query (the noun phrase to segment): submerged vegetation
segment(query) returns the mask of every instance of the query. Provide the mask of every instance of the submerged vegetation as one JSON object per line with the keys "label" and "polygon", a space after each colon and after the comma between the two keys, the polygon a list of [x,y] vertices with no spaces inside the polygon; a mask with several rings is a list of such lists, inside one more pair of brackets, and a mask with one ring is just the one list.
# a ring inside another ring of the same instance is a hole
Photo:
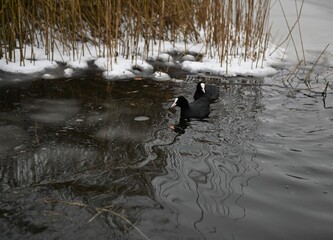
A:
{"label": "submerged vegetation", "polygon": [[[190,44],[203,43],[201,54],[206,54],[207,57],[219,59],[221,65],[228,62],[229,56],[236,56],[245,61],[251,59],[257,66],[264,58],[270,36],[269,16],[270,6],[269,0],[159,0],[96,0],[92,1],[84,0],[33,0],[29,1],[11,0],[1,0],[0,18],[0,57],[12,62],[19,62],[24,66],[24,60],[35,60],[35,49],[42,48],[48,60],[54,60],[54,54],[70,55],[73,60],[78,59],[83,55],[92,54],[99,57],[105,57],[111,62],[117,62],[117,57],[135,60],[139,57],[146,59],[152,53],[162,54],[163,44],[167,41],[173,44],[180,42],[185,43],[185,51],[190,48]],[[86,52],[92,49],[84,47],[89,44],[94,47],[94,53]],[[14,54],[15,49],[19,49],[19,56]]]}

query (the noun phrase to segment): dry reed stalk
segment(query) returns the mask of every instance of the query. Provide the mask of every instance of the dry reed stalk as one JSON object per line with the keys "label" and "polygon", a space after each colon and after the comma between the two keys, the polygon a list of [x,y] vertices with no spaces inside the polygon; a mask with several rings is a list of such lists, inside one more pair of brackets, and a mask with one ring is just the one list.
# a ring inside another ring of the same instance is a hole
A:
{"label": "dry reed stalk", "polygon": [[252,20],[253,18],[253,6],[254,8],[253,0],[248,0],[248,6],[247,4],[248,10],[246,14],[246,18],[245,33],[245,50],[244,55],[245,53],[244,60],[246,61],[248,57],[248,52],[250,51],[251,39]]}
{"label": "dry reed stalk", "polygon": [[159,14],[160,15],[159,18],[160,16],[159,23],[159,34],[158,41],[159,39],[158,48],[157,58],[158,60],[161,52],[161,43],[163,36],[164,20],[163,22],[164,18],[165,5],[165,1],[163,0],[161,0],[162,2],[161,10]]}
{"label": "dry reed stalk", "polygon": [[226,60],[225,58],[226,64],[226,74],[228,74],[228,66],[229,66],[228,62],[228,58],[230,51],[230,37],[232,33],[232,25],[231,21],[232,13],[232,1],[234,0],[229,0],[228,4],[227,13],[227,19],[226,26],[227,31],[226,36],[226,50],[227,48],[226,56]]}
{"label": "dry reed stalk", "polygon": [[289,73],[283,80],[283,82],[285,81],[289,82],[290,79],[292,75],[294,75],[297,70],[299,70],[300,65],[302,64],[303,60],[300,60]]}
{"label": "dry reed stalk", "polygon": [[[297,59],[299,63],[300,59],[298,53],[298,52],[294,38],[292,34],[292,33],[288,20],[283,7],[281,1],[282,0],[279,0],[279,2],[281,9],[283,13],[284,18],[290,34],[290,37],[292,41],[294,48],[297,58]],[[298,20],[297,22],[299,22]]]}
{"label": "dry reed stalk", "polygon": [[[298,21],[300,21],[301,13],[302,13],[303,5],[304,2],[302,2],[302,4],[300,8],[299,13],[296,20],[295,21],[292,27],[289,29],[287,30],[289,31],[287,35],[284,39],[284,40],[279,43],[278,44],[275,49],[271,52],[270,51],[270,55],[271,55],[277,50],[287,41],[289,40],[287,39],[290,39],[291,34],[294,29],[297,25]],[[279,1],[280,3],[280,0]]]}
{"label": "dry reed stalk", "polygon": [[[189,41],[196,42],[200,39],[200,31],[204,32],[205,53],[213,57],[218,57],[221,64],[228,63],[230,55],[241,56],[245,60],[249,58],[257,60],[264,55],[267,38],[267,25],[270,7],[266,0],[230,0],[226,1],[210,0],[180,0],[176,1],[170,0],[143,1],[129,0],[105,0],[85,1],[75,0],[71,1],[63,0],[56,1],[50,0],[39,1],[1,0],[1,30],[0,41],[2,45],[0,52],[8,61],[16,61],[14,52],[17,43],[20,50],[20,62],[22,63],[26,55],[24,50],[27,46],[31,47],[30,57],[34,55],[35,49],[43,47],[48,60],[54,60],[55,51],[58,51],[61,43],[61,55],[69,55],[75,60],[80,60],[86,53],[84,47],[88,41],[94,45],[97,56],[107,58],[111,67],[119,55],[137,60],[140,55],[146,58],[157,48],[158,56],[163,50],[162,46],[166,40],[171,40],[174,44],[178,41],[184,41],[187,50]],[[139,48],[139,42],[144,42],[143,54]]]}
{"label": "dry reed stalk", "polygon": [[282,62],[284,59],[285,55],[287,55],[287,51],[290,43],[291,41],[290,37],[287,42],[286,47],[283,52],[281,60]]}
{"label": "dry reed stalk", "polygon": [[[305,67],[306,65],[306,61],[304,48],[303,41],[302,33],[300,23],[300,21],[297,21],[298,25],[298,29],[300,37],[302,52],[304,63]],[[297,18],[300,18],[300,12],[298,10],[298,6],[296,0],[295,1],[295,8],[297,16]],[[303,0],[301,6],[303,6],[304,2],[304,0]]]}
{"label": "dry reed stalk", "polygon": [[304,79],[304,80],[306,83],[309,79],[315,67],[322,56],[329,46],[329,44],[326,45],[326,46],[319,56],[316,61],[308,72],[305,78]]}
{"label": "dry reed stalk", "polygon": [[23,43],[23,39],[22,22],[20,20],[22,17],[22,10],[21,5],[18,4],[17,8],[18,18],[18,26],[19,42],[20,59],[20,66],[24,66],[25,65],[24,60],[23,47],[24,49]]}

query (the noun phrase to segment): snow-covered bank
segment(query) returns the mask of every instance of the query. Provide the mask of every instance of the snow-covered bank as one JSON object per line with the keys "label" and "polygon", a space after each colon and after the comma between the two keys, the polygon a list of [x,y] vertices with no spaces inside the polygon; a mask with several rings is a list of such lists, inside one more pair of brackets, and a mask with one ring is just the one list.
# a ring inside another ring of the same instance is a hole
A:
{"label": "snow-covered bank", "polygon": [[[119,56],[110,62],[110,59],[103,57],[99,57],[96,47],[90,44],[78,44],[75,56],[71,55],[61,54],[56,50],[50,60],[46,59],[44,49],[40,49],[27,47],[25,50],[27,59],[20,63],[19,58],[19,50],[15,50],[16,62],[8,62],[4,58],[0,59],[0,70],[13,73],[22,74],[40,73],[43,78],[51,79],[57,77],[70,77],[78,70],[87,69],[89,60],[93,62],[103,73],[104,78],[109,80],[134,78],[141,72],[153,72],[153,67],[150,63],[154,61],[158,61],[162,62],[167,66],[177,66],[191,73],[201,73],[225,76],[265,76],[275,74],[276,70],[271,66],[281,58],[282,54],[281,50],[277,51],[272,55],[258,61],[250,59],[244,61],[241,56],[229,56],[227,62],[220,63],[217,55],[208,57],[201,52],[205,46],[201,43],[185,44],[181,42],[178,43],[164,42],[160,54],[156,48],[145,60],[142,53],[138,55],[137,59],[129,59]],[[65,65],[63,73],[59,75],[59,71],[57,71],[57,76],[52,76],[52,72],[60,65]],[[198,60],[197,55],[203,56]],[[142,41],[142,50],[144,47]]]}
{"label": "snow-covered bank", "polygon": [[[26,46],[24,50],[26,60],[20,63],[20,53],[19,49],[14,50],[15,62],[9,62],[3,57],[0,61],[0,70],[11,73],[24,74],[40,73],[41,77],[49,79],[61,77],[70,77],[78,71],[88,68],[90,61],[103,72],[103,77],[108,80],[134,78],[142,73],[154,79],[152,61],[163,62],[164,66],[175,66],[192,73],[226,76],[265,76],[274,75],[277,71],[273,68],[283,59],[293,64],[299,61],[295,53],[296,47],[299,58],[303,58],[302,44],[297,25],[293,31],[294,47],[292,41],[286,41],[276,52],[274,44],[279,45],[279,38],[284,39],[288,34],[288,29],[278,0],[271,9],[270,20],[273,24],[272,35],[278,32],[278,36],[270,46],[266,51],[264,59],[247,59],[245,62],[242,53],[244,49],[236,49],[240,54],[230,56],[220,64],[218,49],[209,48],[204,44],[203,35],[199,42],[161,42],[149,43],[150,47],[148,54],[144,52],[146,48],[143,38],[136,48],[131,50],[137,53],[135,58],[131,57],[127,58],[121,55],[112,58],[102,57],[101,51],[105,46],[95,46],[89,43],[77,43],[75,51],[69,49],[63,52],[64,47],[57,41],[53,54],[48,54],[48,60],[44,49]],[[319,63],[328,66],[333,66],[333,32],[329,30],[333,19],[333,5],[330,0],[324,0],[320,2],[313,0],[305,0],[300,20],[305,59],[306,63],[314,63],[328,43],[330,46],[321,58]],[[296,22],[297,16],[295,1],[280,0],[285,11],[290,27]],[[300,9],[302,1],[297,0],[297,8]]]}
{"label": "snow-covered bank", "polygon": [[[305,58],[305,63],[314,63],[328,43],[330,45],[318,63],[329,67],[333,67],[333,32],[329,30],[333,21],[333,5],[330,0],[323,0],[319,2],[312,0],[305,0],[300,19],[300,28],[302,32],[302,42],[297,24],[292,33],[295,47],[290,39],[280,46],[278,50],[274,51],[276,45],[289,34],[288,28],[279,1],[275,2],[271,9],[270,20],[273,24],[272,35],[273,42],[266,50],[264,59],[248,59],[244,62],[244,49],[237,48],[237,55],[230,55],[221,63],[219,57],[218,50],[204,44],[204,35],[203,30],[197,42],[171,42],[167,41],[159,42],[155,40],[149,42],[149,53],[143,52],[146,50],[145,41],[141,39],[138,44],[129,51],[133,53],[127,58],[120,54],[109,58],[105,57],[106,46],[95,46],[88,42],[84,43],[76,42],[74,51],[56,41],[53,54],[46,54],[46,49],[28,46],[23,49],[25,60],[19,61],[21,52],[18,48],[13,51],[15,62],[10,62],[3,56],[0,60],[0,71],[18,74],[28,74],[39,73],[41,77],[49,79],[74,76],[78,71],[89,68],[91,62],[103,72],[104,78],[109,80],[133,78],[145,72],[144,76],[153,76],[153,67],[151,63],[155,61],[162,62],[164,66],[179,67],[188,72],[202,74],[210,74],[224,76],[266,76],[273,75],[277,72],[274,68],[282,59],[294,64]],[[302,0],[296,0],[297,8],[294,1],[280,0],[287,16],[290,27],[294,24],[297,18],[297,10],[301,8]],[[274,37],[278,31],[278,38]],[[255,52],[263,52],[254,49]],[[302,44],[304,48],[303,56]],[[297,49],[297,58],[295,49]],[[135,57],[132,56],[135,51]]]}

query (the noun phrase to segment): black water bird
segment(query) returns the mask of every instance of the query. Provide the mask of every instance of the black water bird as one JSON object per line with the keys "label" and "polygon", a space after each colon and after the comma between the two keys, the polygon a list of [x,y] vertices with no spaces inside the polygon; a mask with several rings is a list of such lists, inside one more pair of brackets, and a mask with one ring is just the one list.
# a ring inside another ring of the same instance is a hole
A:
{"label": "black water bird", "polygon": [[200,98],[197,100],[193,102],[189,103],[185,97],[184,96],[180,96],[175,99],[175,100],[171,107],[173,107],[177,106],[181,108],[181,118],[186,119],[196,118],[199,119],[207,118],[209,116],[210,112],[210,106],[209,102],[207,98]]}
{"label": "black water bird", "polygon": [[202,97],[206,97],[209,101],[211,103],[216,102],[219,97],[219,89],[216,85],[210,84],[206,84],[203,82],[199,82],[197,85],[196,90],[194,96],[194,100],[196,100]]}

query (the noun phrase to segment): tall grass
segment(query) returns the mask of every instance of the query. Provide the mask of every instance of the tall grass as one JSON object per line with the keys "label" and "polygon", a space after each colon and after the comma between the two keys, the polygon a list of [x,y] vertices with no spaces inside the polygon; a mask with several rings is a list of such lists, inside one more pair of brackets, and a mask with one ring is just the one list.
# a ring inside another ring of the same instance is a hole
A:
{"label": "tall grass", "polygon": [[[270,35],[270,30],[268,22],[270,6],[270,0],[130,0],[32,0],[28,1],[16,0],[0,0],[1,5],[0,14],[0,58],[4,58],[9,61],[20,61],[22,65],[29,54],[25,52],[26,46],[30,46],[30,55],[33,61],[35,48],[43,48],[48,59],[53,60],[55,50],[63,55],[68,54],[75,60],[88,53],[83,51],[85,43],[92,43],[100,57],[107,57],[111,63],[117,62],[117,57],[121,56],[135,61],[139,55],[145,58],[157,49],[160,54],[164,41],[174,42],[183,41],[188,49],[190,43],[203,41],[205,45],[203,51],[207,56],[219,58],[221,64],[228,63],[229,56],[238,56],[242,60],[252,59],[257,67],[264,56]],[[18,48],[20,52],[20,59],[15,59],[14,50]],[[144,42],[144,47],[139,47],[139,42]]]}

